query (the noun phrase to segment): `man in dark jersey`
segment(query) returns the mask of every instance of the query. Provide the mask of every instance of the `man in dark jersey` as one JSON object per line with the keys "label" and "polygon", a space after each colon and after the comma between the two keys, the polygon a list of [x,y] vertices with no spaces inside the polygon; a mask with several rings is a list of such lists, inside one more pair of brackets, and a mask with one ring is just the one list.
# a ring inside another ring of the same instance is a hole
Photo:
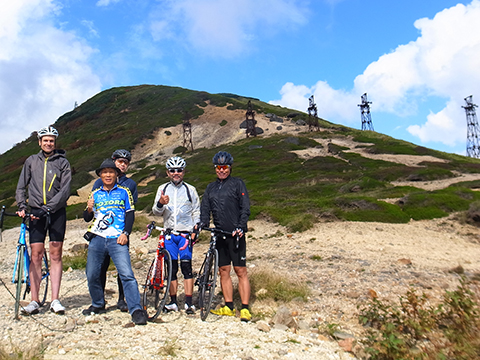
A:
{"label": "man in dark jersey", "polygon": [[[220,151],[212,158],[218,180],[208,185],[201,202],[201,226],[208,226],[211,213],[215,227],[227,231],[232,232],[232,236],[217,241],[217,248],[219,256],[219,268],[222,291],[226,305],[210,312],[217,315],[235,316],[233,301],[233,287],[230,275],[231,263],[238,278],[238,287],[242,304],[240,315],[241,321],[251,321],[251,315],[249,309],[250,287],[246,266],[246,240],[244,235],[247,231],[247,223],[250,212],[249,196],[244,182],[239,178],[230,176],[233,162],[233,157],[225,151]],[[238,245],[235,237],[239,236]]]}

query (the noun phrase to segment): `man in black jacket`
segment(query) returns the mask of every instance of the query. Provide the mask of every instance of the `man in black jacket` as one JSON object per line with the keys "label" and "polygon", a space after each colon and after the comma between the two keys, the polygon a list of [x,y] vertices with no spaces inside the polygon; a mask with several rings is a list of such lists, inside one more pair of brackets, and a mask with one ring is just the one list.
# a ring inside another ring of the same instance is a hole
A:
{"label": "man in black jacket", "polygon": [[[250,287],[246,266],[246,245],[245,234],[247,230],[247,223],[250,212],[250,206],[248,194],[245,184],[241,179],[230,176],[233,158],[228,152],[220,151],[212,158],[218,180],[209,184],[203,196],[201,207],[201,222],[203,226],[208,226],[212,214],[215,227],[227,231],[232,232],[232,236],[225,239],[220,239],[217,243],[217,248],[219,255],[219,268],[222,292],[224,296],[225,306],[211,312],[217,315],[235,316],[233,301],[233,287],[230,275],[231,263],[238,278],[238,287],[242,303],[242,308],[240,312],[241,321],[248,321],[252,318],[249,309]],[[237,248],[236,239],[237,234],[240,238]]]}

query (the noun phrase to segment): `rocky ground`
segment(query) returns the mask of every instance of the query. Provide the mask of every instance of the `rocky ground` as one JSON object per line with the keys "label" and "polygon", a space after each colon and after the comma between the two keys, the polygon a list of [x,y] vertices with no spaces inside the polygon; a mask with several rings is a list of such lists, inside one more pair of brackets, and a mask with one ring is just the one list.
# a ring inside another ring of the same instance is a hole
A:
{"label": "rocky ground", "polygon": [[[249,221],[247,264],[250,274],[260,270],[280,274],[290,283],[307,283],[311,292],[307,302],[295,301],[285,304],[258,300],[253,293],[251,307],[254,318],[251,323],[241,323],[239,319],[210,316],[202,322],[198,314],[189,317],[183,312],[162,315],[160,321],[143,326],[134,326],[128,314],[116,310],[117,285],[114,271],[109,272],[106,295],[108,313],[85,318],[81,313],[90,303],[84,270],[69,270],[64,273],[60,299],[67,309],[65,316],[50,314],[46,305],[39,315],[14,320],[11,275],[18,229],[5,231],[0,246],[0,277],[5,285],[0,284],[0,360],[10,353],[43,354],[45,359],[161,359],[165,358],[196,359],[352,359],[361,357],[362,328],[358,322],[358,305],[365,304],[373,295],[383,299],[395,300],[412,286],[419,291],[428,293],[431,303],[439,301],[446,290],[454,290],[458,284],[458,275],[450,270],[460,266],[468,276],[480,273],[480,239],[478,228],[458,222],[453,214],[450,218],[399,224],[348,222],[317,223],[309,232],[291,234],[277,224],[263,220]],[[192,124],[195,148],[232,142],[246,136],[239,126],[245,117],[243,111],[238,111],[238,119],[233,121],[229,110],[208,106],[204,114]],[[153,138],[138,146],[133,152],[134,160],[147,159],[153,163],[163,162],[181,142],[181,125],[158,130]],[[317,139],[321,146],[296,152],[299,157],[326,156],[330,140],[364,156],[416,166],[423,161],[443,161],[422,156],[367,154],[350,139]],[[157,239],[139,240],[143,234],[135,233],[131,236],[131,256],[137,280],[142,284],[157,244]],[[274,133],[294,134],[306,129],[289,121],[282,123],[271,122],[264,114],[255,118],[266,135]],[[64,254],[71,254],[74,247],[84,245],[83,235],[87,227],[83,220],[69,221]],[[415,186],[429,190],[443,188],[455,182],[479,179],[480,174],[458,174],[457,178],[431,182],[416,182]],[[194,269],[198,270],[208,245],[204,242],[194,246]],[[91,188],[91,183],[70,198],[70,204],[84,202]],[[330,325],[340,331],[335,339],[326,335]],[[220,123],[229,118],[229,126],[211,126]],[[218,296],[215,304],[220,304],[223,300]],[[255,292],[264,291],[259,284]],[[393,202],[397,199],[384,199]]]}
{"label": "rocky ground", "polygon": [[[13,317],[14,300],[7,290],[14,291],[14,286],[10,283],[17,229],[5,231],[0,246],[3,255],[0,265],[0,276],[5,284],[0,291],[0,323],[1,349],[7,353],[23,351],[35,353],[42,349],[46,359],[68,358],[85,359],[129,359],[146,358],[159,359],[173,357],[184,359],[352,359],[361,355],[358,345],[349,353],[351,341],[330,338],[324,331],[329,324],[336,324],[341,332],[355,337],[357,344],[361,341],[362,329],[358,322],[358,305],[366,302],[374,291],[381,299],[396,299],[411,286],[430,295],[432,302],[440,298],[446,289],[454,289],[458,284],[458,276],[448,270],[461,265],[469,275],[480,272],[480,247],[477,227],[461,224],[452,218],[429,221],[413,221],[408,224],[359,223],[347,222],[319,223],[312,229],[303,233],[290,234],[282,227],[264,220],[251,221],[248,237],[248,266],[250,274],[260,269],[282,274],[287,282],[307,282],[311,292],[307,302],[293,302],[285,304],[256,300],[254,295],[252,304],[253,322],[241,323],[239,319],[210,316],[202,322],[198,314],[189,317],[183,312],[163,315],[160,321],[143,326],[134,326],[129,315],[116,310],[116,281],[114,272],[109,273],[107,288],[107,314],[85,317],[80,312],[90,304],[84,270],[70,270],[64,273],[60,298],[67,309],[66,315],[60,316],[50,313],[45,306],[40,314],[15,321]],[[139,233],[131,237],[131,253],[137,279],[142,282],[157,242],[153,237],[143,242]],[[84,244],[82,237],[86,227],[82,220],[69,222],[65,250],[67,255],[75,244]],[[194,250],[194,268],[198,269],[207,244],[198,243]],[[274,317],[276,312],[286,312],[294,318],[287,327]],[[215,302],[221,303],[220,295]]]}

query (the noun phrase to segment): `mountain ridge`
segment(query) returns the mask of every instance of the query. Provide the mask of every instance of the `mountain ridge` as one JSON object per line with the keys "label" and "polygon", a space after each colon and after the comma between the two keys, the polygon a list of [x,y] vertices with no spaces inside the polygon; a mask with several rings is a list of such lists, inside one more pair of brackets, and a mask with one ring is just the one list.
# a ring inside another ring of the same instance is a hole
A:
{"label": "mountain ridge", "polygon": [[[67,150],[67,156],[72,166],[72,195],[76,196],[79,189],[87,189],[94,177],[91,172],[118,147],[132,151],[133,159],[129,174],[139,185],[138,210],[149,212],[157,186],[165,180],[164,160],[174,154],[182,154],[188,162],[186,180],[196,186],[200,194],[214,177],[210,159],[219,149],[229,151],[236,157],[232,175],[243,177],[249,190],[252,204],[252,218],[267,217],[295,231],[304,231],[318,221],[345,220],[395,222],[407,222],[411,219],[425,219],[446,216],[452,212],[468,210],[470,203],[480,200],[480,195],[474,190],[480,186],[480,160],[433,150],[370,131],[361,131],[319,119],[319,131],[308,131],[308,115],[298,111],[268,104],[256,99],[229,94],[213,94],[174,87],[146,85],[108,89],[96,95],[72,111],[61,116],[54,124],[61,133],[57,145]],[[0,156],[0,165],[4,171],[0,175],[1,192],[0,205],[14,207],[14,189],[25,157],[39,151],[35,133],[28,138]],[[247,138],[243,128],[248,101],[252,104],[261,136]],[[188,152],[183,146],[182,122],[187,119],[191,121],[194,152]],[[432,190],[422,189],[421,183],[450,179],[449,187]],[[81,217],[82,199],[68,208],[68,218]],[[403,199],[396,202],[383,199]]]}

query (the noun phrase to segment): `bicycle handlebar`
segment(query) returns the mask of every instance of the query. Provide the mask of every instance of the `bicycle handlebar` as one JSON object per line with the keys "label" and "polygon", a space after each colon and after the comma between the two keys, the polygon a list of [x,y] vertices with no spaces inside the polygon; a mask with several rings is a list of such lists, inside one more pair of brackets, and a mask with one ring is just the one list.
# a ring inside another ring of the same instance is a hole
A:
{"label": "bicycle handlebar", "polygon": [[[227,231],[217,228],[201,228],[201,230],[204,230],[209,231],[215,233],[232,236],[232,232]],[[238,249],[239,247],[239,243],[240,237],[238,233],[237,232],[235,239],[236,237],[235,248]]]}
{"label": "bicycle handlebar", "polygon": [[168,234],[181,235],[181,233],[167,228],[159,227],[155,225],[155,221],[151,221],[153,222],[148,225],[147,226],[147,233],[141,239],[141,240],[145,240],[150,236],[153,229],[155,229]]}

